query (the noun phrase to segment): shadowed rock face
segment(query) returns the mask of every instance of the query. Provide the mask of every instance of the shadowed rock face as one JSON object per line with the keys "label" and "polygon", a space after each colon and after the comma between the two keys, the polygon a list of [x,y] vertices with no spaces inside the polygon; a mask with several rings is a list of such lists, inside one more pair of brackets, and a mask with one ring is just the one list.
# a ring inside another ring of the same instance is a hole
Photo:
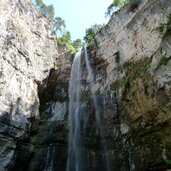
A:
{"label": "shadowed rock face", "polygon": [[[162,23],[168,26],[170,25],[170,19],[167,17],[170,13],[170,2],[159,1],[151,2],[144,1],[139,7],[133,15],[131,12],[126,15],[128,8],[124,11],[112,17],[108,24],[108,29],[104,28],[96,37],[97,50],[90,51],[92,62],[96,74],[98,78],[96,82],[96,87],[100,97],[102,97],[106,100],[103,106],[104,116],[104,122],[107,132],[106,137],[113,167],[114,170],[165,170],[171,168],[170,161],[170,149],[171,143],[170,134],[171,126],[170,124],[171,114],[170,77],[170,64],[170,39],[169,29],[160,37],[158,32],[154,30]],[[104,67],[107,75],[104,83],[104,74]],[[104,61],[100,64],[96,61]],[[118,25],[123,28],[118,29]]]}
{"label": "shadowed rock face", "polygon": [[39,108],[39,101],[37,87],[37,82],[40,82],[46,78],[55,61],[58,56],[56,45],[53,35],[52,27],[48,20],[41,16],[32,4],[30,0],[2,0],[0,4],[0,52],[0,61],[1,65],[0,70],[0,143],[0,170],[11,170],[14,165],[14,170],[25,170],[29,160],[32,148],[30,142],[30,131],[34,130],[38,128]]}
{"label": "shadowed rock face", "polygon": [[[156,28],[162,23],[170,27],[170,21],[167,17],[171,12],[171,2],[163,0],[148,1],[144,0],[133,10],[131,4],[122,11],[112,16],[108,24],[95,36],[95,46],[89,52],[89,59],[94,72],[96,93],[104,130],[104,136],[111,170],[122,171],[134,170],[143,171],[152,170],[154,171],[171,169],[171,87],[171,64],[170,60],[171,52],[171,44],[170,29],[167,30],[160,36]],[[54,39],[52,28],[48,21],[37,12],[30,1],[2,0],[0,7],[0,42],[1,56],[0,61],[1,65],[0,72],[0,166],[2,171],[10,170],[19,171],[27,170],[64,171],[66,167],[68,151],[68,86],[73,55],[63,52],[62,47],[58,49],[60,54],[59,56]],[[82,65],[82,92],[81,97],[82,103],[82,115],[86,116],[84,123],[86,132],[83,136],[85,156],[86,162],[82,168],[86,171],[103,171],[103,152],[95,121],[94,110],[90,96],[88,92],[87,75],[85,68],[85,62],[83,58]]]}
{"label": "shadowed rock face", "polygon": [[61,55],[58,61],[58,69],[52,69],[48,77],[44,80],[42,84],[39,85],[39,90],[40,106],[39,110],[40,112],[39,127],[31,138],[31,142],[34,149],[32,159],[29,166],[29,170],[61,170],[65,170],[66,165],[67,161],[68,145],[68,132],[69,134],[68,125],[68,91],[69,81],[71,66],[71,62],[73,58],[73,55],[65,53],[66,54]]}

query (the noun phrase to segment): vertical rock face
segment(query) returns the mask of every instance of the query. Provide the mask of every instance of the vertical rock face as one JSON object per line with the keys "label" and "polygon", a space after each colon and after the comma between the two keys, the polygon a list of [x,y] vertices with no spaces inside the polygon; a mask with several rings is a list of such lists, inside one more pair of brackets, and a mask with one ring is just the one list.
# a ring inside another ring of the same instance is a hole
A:
{"label": "vertical rock face", "polygon": [[[111,170],[121,171],[136,170],[140,171],[153,170],[166,170],[171,168],[171,84],[171,44],[170,29],[171,17],[167,17],[171,12],[171,2],[168,0],[157,0],[151,1],[146,0],[142,1],[135,1],[122,11],[118,12],[112,16],[108,24],[99,32],[95,38],[95,47],[89,51],[89,57],[94,72],[96,93],[104,126],[104,137]],[[1,0],[0,9],[0,61],[1,65],[0,72],[0,166],[2,171],[11,170],[19,171],[28,170],[42,170],[49,171],[57,170],[64,171],[66,166],[67,159],[68,129],[68,86],[73,55],[67,53],[63,53],[63,47],[57,49],[51,25],[48,20],[39,14],[35,9],[30,0]],[[85,71],[85,62],[82,58],[82,80],[83,84],[81,97],[83,110],[82,114],[87,116],[86,122],[84,121],[86,132],[83,139],[86,153],[85,157],[87,162],[83,168],[87,171],[105,170],[101,166],[104,153],[100,144],[98,132],[95,121],[94,110],[88,88],[86,79],[87,75]]]}
{"label": "vertical rock face", "polygon": [[39,87],[40,109],[40,118],[39,131],[34,134],[31,139],[31,142],[34,148],[34,152],[30,163],[29,170],[49,170],[53,171],[58,170],[64,171],[66,166],[67,161],[68,141],[68,121],[67,123],[68,117],[68,90],[69,82],[71,67],[71,62],[74,56],[69,53],[63,53],[57,61],[56,69],[52,69],[49,76],[43,82]]}
{"label": "vertical rock face", "polygon": [[[90,51],[92,62],[97,80],[95,86],[100,97],[104,99],[103,107],[104,121],[107,133],[106,134],[109,155],[112,162],[112,168],[115,170],[165,170],[171,168],[170,162],[171,156],[171,137],[170,133],[171,129],[171,95],[171,78],[170,76],[171,72],[170,51],[171,47],[170,26],[171,20],[170,16],[171,12],[171,1],[143,1],[137,5],[136,9],[132,12],[131,5],[123,10],[123,11],[113,15],[106,27],[100,31],[95,40],[96,49]],[[103,73],[106,72],[106,77]],[[98,62],[103,61],[102,63]]]}
{"label": "vertical rock face", "polygon": [[20,162],[20,159],[24,158],[21,168],[16,168],[16,170],[22,170],[28,160],[30,148],[29,141],[29,135],[31,130],[37,127],[32,121],[39,118],[39,100],[37,90],[37,82],[40,82],[47,77],[50,69],[58,56],[57,50],[52,27],[49,23],[49,21],[39,14],[32,4],[30,0],[2,0],[0,4],[0,64],[1,62],[0,71],[0,143],[0,166],[2,171],[7,170],[13,167],[15,162]]}

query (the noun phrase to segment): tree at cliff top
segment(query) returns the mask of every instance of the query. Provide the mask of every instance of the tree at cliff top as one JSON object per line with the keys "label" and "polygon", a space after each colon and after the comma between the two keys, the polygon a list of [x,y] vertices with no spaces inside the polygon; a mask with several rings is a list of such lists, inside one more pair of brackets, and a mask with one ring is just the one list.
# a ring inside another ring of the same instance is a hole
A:
{"label": "tree at cliff top", "polygon": [[82,46],[83,48],[83,44],[81,40],[82,39],[77,39],[73,41],[71,40],[71,36],[69,31],[64,31],[66,32],[63,32],[62,36],[57,39],[58,44],[62,44],[65,43],[71,53],[76,53]]}
{"label": "tree at cliff top", "polygon": [[96,24],[92,26],[88,29],[86,29],[86,33],[84,34],[86,34],[84,38],[84,40],[88,47],[89,46],[90,46],[94,44],[94,38],[97,33],[102,27],[102,25],[101,25]]}
{"label": "tree at cliff top", "polygon": [[73,41],[72,44],[75,49],[79,49],[84,46],[83,41],[82,43],[81,39],[77,39]]}
{"label": "tree at cliff top", "polygon": [[62,44],[65,43],[68,48],[71,52],[71,53],[75,53],[76,51],[76,50],[72,45],[71,36],[69,31],[64,31],[61,37],[57,38],[57,40],[58,44]]}
{"label": "tree at cliff top", "polygon": [[56,17],[54,20],[54,29],[57,35],[60,35],[57,40],[58,44],[62,44],[65,43],[71,52],[72,53],[76,53],[76,51],[78,51],[82,46],[83,48],[83,44],[81,40],[82,39],[77,39],[73,41],[72,42],[70,32],[65,30],[66,27],[65,22],[61,17]]}
{"label": "tree at cliff top", "polygon": [[38,9],[41,13],[43,15],[50,20],[53,21],[55,12],[53,5],[48,5],[50,6],[45,5],[42,0],[35,0],[35,4]]}
{"label": "tree at cliff top", "polygon": [[57,38],[57,42],[60,44],[61,44],[65,43],[70,51],[72,52],[70,53],[75,53],[79,48],[83,46],[83,44],[81,40],[79,39],[77,39],[72,42],[70,32],[65,30],[66,27],[65,22],[61,17],[55,17],[54,19],[55,11],[53,5],[46,6],[48,5],[44,4],[42,0],[34,0],[34,3],[36,7],[40,12],[40,13],[51,21],[53,22],[54,30],[57,36],[58,34],[61,35]]}
{"label": "tree at cliff top", "polygon": [[55,19],[54,17],[54,30],[57,32],[62,32],[66,27],[65,21],[60,17],[56,17]]}
{"label": "tree at cliff top", "polygon": [[112,4],[108,7],[106,13],[105,12],[106,17],[109,16],[111,16],[113,13],[114,12],[120,9],[121,9],[126,6],[129,2],[129,0],[114,0]]}

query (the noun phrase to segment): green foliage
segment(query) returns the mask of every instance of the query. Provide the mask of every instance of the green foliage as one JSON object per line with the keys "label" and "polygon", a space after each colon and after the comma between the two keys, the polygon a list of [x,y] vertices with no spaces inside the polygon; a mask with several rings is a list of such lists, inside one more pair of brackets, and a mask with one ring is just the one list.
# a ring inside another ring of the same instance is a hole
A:
{"label": "green foliage", "polygon": [[84,46],[83,45],[82,41],[79,39],[77,39],[72,42],[70,32],[69,31],[65,31],[62,36],[57,39],[57,41],[60,45],[61,44],[65,43],[71,53],[76,53],[80,47]]}
{"label": "green foliage", "polygon": [[110,7],[108,7],[106,12],[105,13],[106,18],[107,17],[112,15],[114,11],[118,9],[114,4],[115,3],[113,3],[108,6]]}
{"label": "green foliage", "polygon": [[46,17],[50,20],[53,21],[55,12],[54,9],[53,5],[48,5],[50,6],[45,5],[42,0],[35,0],[35,5],[40,12],[40,13]]}
{"label": "green foliage", "polygon": [[55,70],[59,69],[58,68],[58,67],[57,63],[53,63],[53,67],[51,67]]}
{"label": "green foliage", "polygon": [[69,31],[65,31],[62,36],[57,39],[57,42],[60,44],[64,44],[65,43],[69,50],[74,53],[75,51],[73,48],[71,38],[70,32]]}
{"label": "green foliage", "polygon": [[98,25],[96,24],[92,26],[88,29],[86,29],[86,33],[84,34],[86,34],[84,38],[85,43],[88,45],[92,44],[93,43],[95,42],[93,41],[95,36],[97,33],[102,27],[102,25]]}
{"label": "green foliage", "polygon": [[163,65],[165,65],[165,67],[170,59],[171,61],[171,56],[166,58],[165,56],[163,57],[162,57],[155,70],[156,71]]}
{"label": "green foliage", "polygon": [[66,31],[65,34],[64,32],[62,36],[58,38],[58,42],[61,44],[65,42],[66,43],[72,42],[71,41],[71,36],[69,31]]}
{"label": "green foliage", "polygon": [[[124,95],[126,95],[128,91],[131,86],[133,81],[138,78],[142,78],[146,76],[144,75],[147,74],[147,71],[151,62],[152,62],[152,57],[150,58],[146,58],[136,61],[128,61],[122,66],[126,72],[125,73],[125,77],[123,79],[117,80],[111,84],[111,90],[115,91],[121,88],[124,88]],[[144,89],[146,96],[148,93],[148,86],[144,81]],[[120,69],[122,68],[117,68]]]}
{"label": "green foliage", "polygon": [[114,2],[113,2],[115,6],[120,8],[120,9],[124,7],[128,4],[129,0],[114,0]]}
{"label": "green foliage", "polygon": [[111,16],[113,13],[114,12],[125,7],[129,2],[129,0],[114,0],[112,4],[111,3],[107,9],[106,13],[105,14],[106,17]]}
{"label": "green foliage", "polygon": [[171,32],[171,14],[170,14],[167,16],[168,20],[166,28],[165,36],[169,35]]}
{"label": "green foliage", "polygon": [[125,75],[124,88],[124,94],[128,92],[127,91],[130,87],[131,86],[131,82],[135,79],[139,77],[143,77],[147,70],[152,60],[152,56],[151,58],[147,58],[132,62],[128,62],[124,63],[124,65],[123,66],[126,71]]}
{"label": "green foliage", "polygon": [[69,49],[71,53],[76,53],[76,52],[79,48],[83,46],[83,44],[81,40],[79,39],[77,39],[72,42],[70,32],[65,30],[66,26],[65,21],[60,17],[53,18],[55,13],[53,5],[48,5],[50,6],[45,5],[42,0],[34,0],[34,3],[36,7],[40,12],[40,13],[51,21],[53,22],[54,30],[56,34],[59,33],[60,33],[60,37],[56,39],[59,44],[63,44],[65,43],[68,48]]}
{"label": "green foliage", "polygon": [[166,24],[162,23],[160,23],[158,27],[156,29],[159,33],[162,38],[166,30]]}
{"label": "green foliage", "polygon": [[171,15],[170,13],[167,17],[168,20],[167,23],[160,23],[160,24],[156,29],[159,33],[162,39],[163,38],[164,38],[171,33]]}
{"label": "green foliage", "polygon": [[54,18],[54,29],[56,32],[60,31],[58,32],[62,32],[62,29],[63,31],[66,27],[65,22],[61,17],[58,17]]}
{"label": "green foliage", "polygon": [[73,41],[72,44],[75,49],[79,49],[84,46],[82,41],[80,40],[82,39],[77,39]]}
{"label": "green foliage", "polygon": [[165,162],[170,165],[171,165],[171,160],[166,160]]}

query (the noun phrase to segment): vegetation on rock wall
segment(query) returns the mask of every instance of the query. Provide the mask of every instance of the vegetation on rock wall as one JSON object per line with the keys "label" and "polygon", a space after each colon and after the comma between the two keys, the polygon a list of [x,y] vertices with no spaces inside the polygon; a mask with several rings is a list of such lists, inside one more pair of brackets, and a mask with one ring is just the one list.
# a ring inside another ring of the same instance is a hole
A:
{"label": "vegetation on rock wall", "polygon": [[89,45],[89,47],[92,46],[94,43],[94,38],[97,33],[102,27],[102,25],[100,25],[96,24],[92,26],[88,29],[86,29],[86,33],[84,34],[86,34],[84,38],[84,40],[88,47]]}
{"label": "vegetation on rock wall", "polygon": [[42,0],[35,0],[35,4],[37,8],[40,12],[41,14],[48,18],[48,19],[53,21],[55,12],[54,9],[53,5],[48,5],[50,6],[45,5]]}
{"label": "vegetation on rock wall", "polygon": [[107,9],[106,13],[105,14],[107,18],[109,16],[110,17],[113,13],[118,11],[118,10],[122,9],[129,4],[129,6],[128,10],[131,12],[135,12],[135,11],[138,7],[140,2],[142,1],[139,0],[114,0],[112,4],[110,4],[110,5]]}
{"label": "vegetation on rock wall", "polygon": [[157,28],[156,30],[158,31],[162,39],[166,37],[167,35],[171,33],[171,14],[169,14],[167,18],[168,18],[168,19],[167,23],[160,23],[160,24]]}
{"label": "vegetation on rock wall", "polygon": [[66,28],[66,25],[64,20],[60,17],[56,17],[55,19],[54,17],[54,28],[55,32],[62,32],[62,30]]}
{"label": "vegetation on rock wall", "polygon": [[111,16],[113,13],[114,12],[118,10],[123,8],[124,7],[128,4],[129,0],[114,0],[112,4],[110,4],[110,5],[107,9],[106,14],[105,12],[106,17],[109,16]]}
{"label": "vegetation on rock wall", "polygon": [[[40,12],[43,15],[51,21],[53,22],[55,34],[58,35],[56,39],[58,44],[63,45],[61,44],[66,44],[66,45],[71,52],[72,53],[76,53],[76,51],[77,51],[86,44],[88,48],[89,47],[93,47],[95,45],[95,41],[94,38],[97,33],[103,26],[104,25],[97,24],[93,25],[85,31],[84,44],[83,41],[81,39],[77,39],[73,41],[71,39],[71,35],[69,31],[67,30],[66,29],[66,25],[64,20],[60,17],[55,17],[54,15],[55,13],[53,5],[48,5],[50,6],[45,5],[42,0],[35,0],[34,3],[36,7]],[[121,8],[124,4],[126,4],[128,0],[115,0],[114,3],[116,5]]]}
{"label": "vegetation on rock wall", "polygon": [[71,40],[71,36],[69,31],[65,31],[62,35],[61,37],[57,38],[57,40],[58,44],[62,44],[65,43],[71,52],[72,53],[76,53],[77,50],[83,46],[83,44],[81,40],[82,39],[77,39],[73,41]]}
{"label": "vegetation on rock wall", "polygon": [[143,59],[133,62],[131,61],[130,63],[129,61],[127,62],[123,65],[124,69],[126,69],[125,78],[123,82],[124,82],[124,94],[127,93],[127,92],[130,87],[131,83],[134,79],[139,78],[144,76],[152,60],[152,56],[151,58],[147,58]]}
{"label": "vegetation on rock wall", "polygon": [[55,17],[55,11],[53,5],[46,6],[48,5],[44,4],[42,0],[35,0],[34,3],[36,7],[43,16],[44,16],[52,22],[53,22],[54,30],[55,33],[60,35],[59,37],[57,36],[57,39],[58,44],[66,44],[66,45],[71,53],[76,53],[76,51],[83,46],[81,39],[77,39],[73,41],[71,39],[71,35],[69,31],[65,30],[66,26],[65,21],[60,17]]}
{"label": "vegetation on rock wall", "polygon": [[124,88],[124,94],[126,93],[130,86],[132,81],[136,79],[137,78],[144,76],[144,75],[146,72],[152,60],[152,58],[146,58],[136,61],[128,61],[124,63],[123,68],[125,70],[126,70],[124,79],[118,80],[112,84],[111,85],[111,90],[115,90],[114,91],[120,88]]}
{"label": "vegetation on rock wall", "polygon": [[169,57],[164,57],[166,56],[162,57],[158,64],[157,63],[157,67],[155,69],[156,72],[162,65],[167,65],[168,61],[170,61],[171,60],[171,56]]}

